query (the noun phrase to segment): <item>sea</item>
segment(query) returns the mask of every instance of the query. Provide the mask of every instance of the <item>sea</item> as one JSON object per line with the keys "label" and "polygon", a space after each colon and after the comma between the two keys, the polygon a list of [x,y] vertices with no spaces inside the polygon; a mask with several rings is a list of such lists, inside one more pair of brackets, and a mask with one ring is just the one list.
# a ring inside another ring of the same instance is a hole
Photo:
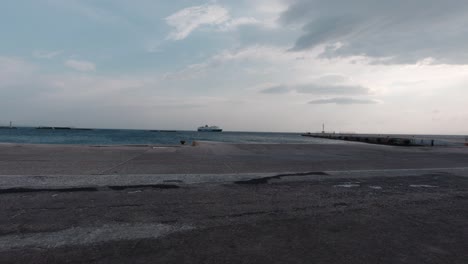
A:
{"label": "sea", "polygon": [[19,143],[42,144],[68,144],[91,145],[180,145],[183,140],[186,144],[190,144],[194,141],[207,141],[237,143],[281,143],[338,144],[338,141],[323,139],[302,137],[300,133],[274,133],[252,132],[208,132],[186,131],[143,130],[121,129],[94,129],[90,130],[68,129],[40,129],[29,127],[19,127],[16,129],[0,129],[0,143]]}
{"label": "sea", "polygon": [[[307,137],[302,137],[300,133],[279,133],[257,132],[208,132],[186,131],[146,130],[118,129],[92,129],[88,130],[74,129],[39,129],[32,127],[19,127],[16,129],[10,129],[6,128],[0,129],[0,143],[52,144],[104,145],[180,145],[182,140],[186,144],[190,144],[194,141],[203,141],[237,143],[260,143],[305,144],[356,144],[353,142]],[[459,145],[468,140],[467,136],[435,135],[395,135],[401,137],[415,137],[419,138],[432,139],[452,145]]]}

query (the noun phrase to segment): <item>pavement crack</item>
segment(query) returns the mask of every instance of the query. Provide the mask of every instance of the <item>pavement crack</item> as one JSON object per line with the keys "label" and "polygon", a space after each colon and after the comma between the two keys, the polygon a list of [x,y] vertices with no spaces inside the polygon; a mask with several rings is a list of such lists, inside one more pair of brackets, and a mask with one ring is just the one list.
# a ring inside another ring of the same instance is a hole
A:
{"label": "pavement crack", "polygon": [[281,174],[280,174],[275,177],[280,177],[297,176],[303,176],[320,175],[325,176],[330,175],[324,172],[320,172],[320,171],[318,172],[309,172],[297,173]]}
{"label": "pavement crack", "polygon": [[118,190],[116,191],[122,190],[140,188],[144,188],[163,189],[176,189],[180,188],[180,186],[172,184],[152,184],[148,185],[131,185],[113,186],[108,186],[109,189],[114,190]]}
{"label": "pavement crack", "polygon": [[265,184],[269,183],[270,180],[277,179],[281,179],[284,177],[303,176],[321,175],[323,176],[328,174],[324,172],[306,172],[302,173],[296,173],[284,174],[280,174],[273,176],[258,178],[250,179],[248,180],[236,181],[233,183],[240,184]]}
{"label": "pavement crack", "polygon": [[[57,192],[61,193],[74,192],[93,192],[105,190],[104,188],[99,187],[74,187],[52,188],[34,188],[18,187],[13,188],[0,189],[0,195],[5,194],[29,193],[50,192]],[[118,191],[129,189],[145,188],[162,189],[177,189],[181,187],[174,184],[149,184],[147,185],[117,185],[107,186],[107,188],[111,190]]]}
{"label": "pavement crack", "polygon": [[106,207],[111,208],[117,208],[132,207],[140,207],[145,205],[143,204],[122,204],[120,205],[111,205]]}
{"label": "pavement crack", "polygon": [[261,211],[249,212],[233,214],[223,215],[217,215],[208,217],[211,219],[220,218],[233,218],[246,216],[261,215],[269,215],[279,213],[284,211],[279,210],[275,210],[273,211]]}
{"label": "pavement crack", "polygon": [[0,189],[0,195],[3,194],[23,193],[42,192],[91,192],[98,191],[98,189],[93,187],[81,187],[61,188],[24,188],[20,187],[18,188],[17,188]]}

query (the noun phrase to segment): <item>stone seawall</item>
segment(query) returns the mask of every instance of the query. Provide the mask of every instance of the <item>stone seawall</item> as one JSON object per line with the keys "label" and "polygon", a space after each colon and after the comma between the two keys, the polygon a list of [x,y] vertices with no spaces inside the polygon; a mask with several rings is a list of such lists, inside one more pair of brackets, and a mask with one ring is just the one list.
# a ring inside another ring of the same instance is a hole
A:
{"label": "stone seawall", "polygon": [[[348,141],[361,142],[375,144],[389,145],[404,146],[457,146],[456,143],[446,141],[438,139],[425,138],[411,137],[405,137],[386,135],[376,135],[354,134],[346,134],[324,133],[306,133],[301,136],[319,138]],[[468,142],[464,144],[459,144],[459,146],[468,146]]]}

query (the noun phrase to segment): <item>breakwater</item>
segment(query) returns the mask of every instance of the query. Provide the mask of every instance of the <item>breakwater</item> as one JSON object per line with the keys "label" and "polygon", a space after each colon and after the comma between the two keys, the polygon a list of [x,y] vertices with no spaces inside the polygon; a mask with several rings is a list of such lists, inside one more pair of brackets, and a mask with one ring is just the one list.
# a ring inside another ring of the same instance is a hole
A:
{"label": "breakwater", "polygon": [[360,142],[374,144],[390,145],[403,146],[468,146],[468,138],[465,139],[465,142],[459,140],[453,141],[441,139],[437,136],[431,137],[432,136],[390,135],[362,134],[342,134],[328,133],[305,133],[301,136],[308,137],[337,140]]}

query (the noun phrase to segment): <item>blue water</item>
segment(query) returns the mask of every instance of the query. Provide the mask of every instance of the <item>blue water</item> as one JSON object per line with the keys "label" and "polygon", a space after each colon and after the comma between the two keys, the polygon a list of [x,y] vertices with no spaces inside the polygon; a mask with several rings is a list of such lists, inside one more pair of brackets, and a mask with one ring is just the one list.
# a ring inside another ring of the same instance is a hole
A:
{"label": "blue water", "polygon": [[[79,130],[57,130],[39,129],[24,127],[20,127],[17,129],[0,129],[0,143],[21,143],[44,144],[70,144],[93,145],[169,145],[180,144],[181,139],[187,142],[185,144],[190,144],[194,141],[207,141],[237,143],[284,143],[329,144],[353,144],[350,142],[307,137],[302,137],[300,133],[274,133],[252,132],[206,132],[188,131],[166,132],[155,132],[147,130],[129,130],[107,129]],[[423,139],[433,139],[448,145],[461,145],[468,140],[467,136],[437,135],[393,135],[393,136],[410,138],[415,137]]]}
{"label": "blue water", "polygon": [[180,144],[180,140],[185,140],[189,145],[194,141],[208,141],[238,143],[307,143],[311,144],[324,143],[338,144],[343,142],[337,141],[320,139],[303,137],[298,133],[271,133],[249,132],[204,132],[188,131],[166,132],[154,132],[146,130],[128,130],[106,129],[82,130],[53,130],[29,128],[21,127],[17,129],[0,129],[0,142],[5,143],[22,143],[45,144],[72,144],[95,145],[136,145],[143,144],[166,145]]}

